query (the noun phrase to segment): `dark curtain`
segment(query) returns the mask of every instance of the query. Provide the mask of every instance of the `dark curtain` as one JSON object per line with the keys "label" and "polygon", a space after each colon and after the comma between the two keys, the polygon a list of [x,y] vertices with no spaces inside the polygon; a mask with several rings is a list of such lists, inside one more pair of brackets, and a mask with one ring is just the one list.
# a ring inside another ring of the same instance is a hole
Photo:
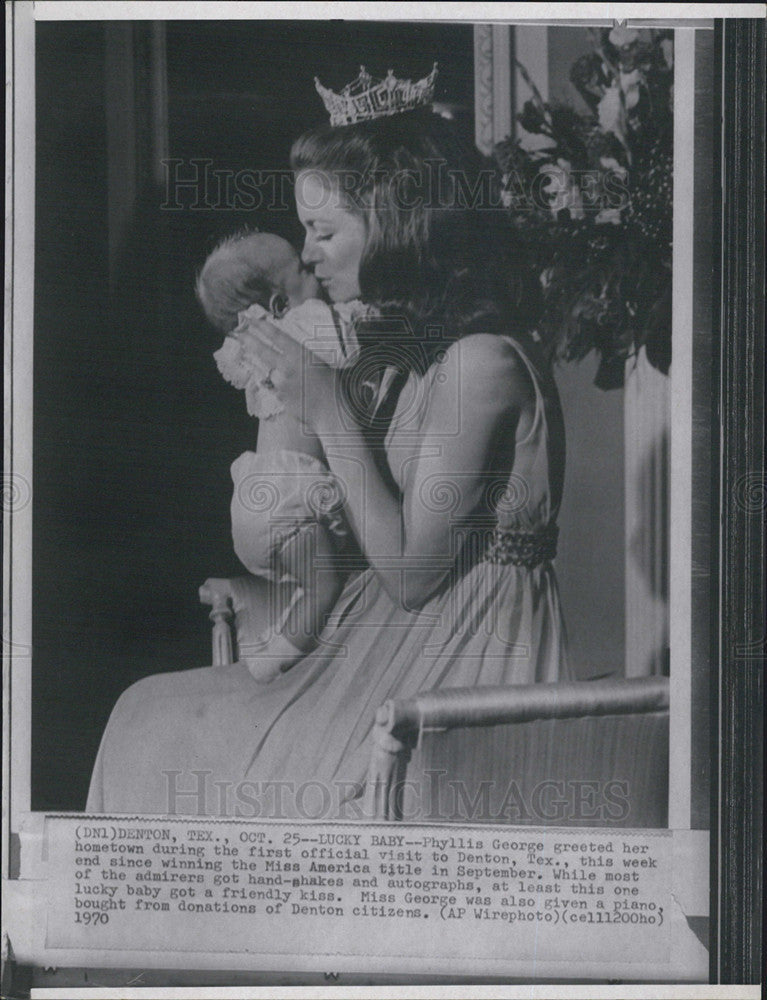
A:
{"label": "dark curtain", "polygon": [[[220,342],[205,324],[193,295],[194,275],[217,238],[243,225],[257,225],[300,242],[300,234],[284,179],[274,203],[275,180],[285,171],[291,140],[325,116],[312,77],[337,89],[357,74],[361,62],[376,75],[422,76],[437,59],[441,69],[438,97],[450,102],[469,133],[473,101],[472,28],[465,25],[350,24],[342,22],[80,22],[37,23],[37,109],[35,322],[33,641],[33,810],[82,809],[99,739],[115,699],[134,681],[153,672],[203,666],[210,661],[210,628],[196,589],[208,575],[235,575],[242,570],[232,551],[229,531],[230,463],[256,441],[256,424],[246,416],[243,399],[218,376],[211,355]],[[252,175],[266,177],[256,200]],[[196,187],[173,183],[203,178]],[[236,195],[243,183],[251,198]]]}

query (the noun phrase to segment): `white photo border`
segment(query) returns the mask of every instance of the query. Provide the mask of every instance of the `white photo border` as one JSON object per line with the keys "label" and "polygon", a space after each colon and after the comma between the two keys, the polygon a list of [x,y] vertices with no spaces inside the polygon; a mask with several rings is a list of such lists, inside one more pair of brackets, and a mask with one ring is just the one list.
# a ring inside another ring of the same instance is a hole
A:
{"label": "white photo border", "polygon": [[[12,332],[5,340],[6,456],[4,487],[4,603],[3,610],[4,710],[10,723],[4,730],[4,787],[3,876],[22,881],[30,875],[19,862],[19,838],[40,836],[42,814],[30,813],[31,705],[31,581],[32,398],[34,290],[30,277],[34,272],[34,61],[34,28],[30,4],[17,3],[7,10],[9,64],[14,85],[6,90],[8,128],[6,139],[7,162],[6,187],[12,209],[6,220],[6,329]],[[691,567],[690,541],[692,394],[690,367],[692,343],[692,264],[677,248],[692,248],[692,187],[674,187],[674,316],[676,373],[674,384],[672,523],[685,525],[686,531],[676,534],[671,566],[672,634],[672,695],[671,700],[670,829],[691,834],[678,847],[679,862],[691,873],[708,850],[701,831],[690,831],[690,626],[689,587]],[[681,53],[694,35],[683,30],[678,33],[676,109],[694,105],[694,80],[678,68],[688,65]],[[676,117],[675,151],[692,155],[692,116]],[[77,4],[42,4],[37,5],[36,17],[82,16]],[[242,10],[252,5],[232,4],[239,10],[226,16],[254,16]],[[116,16],[117,8],[104,4],[99,15]],[[621,5],[645,8],[644,18],[652,17],[647,5]],[[679,329],[689,331],[689,341],[679,336]],[[722,5],[698,5],[722,12]],[[743,8],[760,6],[742,4],[731,7]],[[143,4],[142,19],[150,13]],[[41,964],[50,958],[40,955]]]}

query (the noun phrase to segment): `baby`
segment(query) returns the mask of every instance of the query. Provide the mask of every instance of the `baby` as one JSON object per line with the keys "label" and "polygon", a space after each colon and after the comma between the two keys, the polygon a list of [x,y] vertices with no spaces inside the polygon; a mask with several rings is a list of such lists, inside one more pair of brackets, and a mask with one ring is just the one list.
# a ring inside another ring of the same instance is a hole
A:
{"label": "baby", "polygon": [[[231,506],[233,542],[236,554],[251,573],[274,583],[270,626],[241,657],[256,680],[269,682],[315,648],[325,617],[340,593],[342,578],[332,567],[333,557],[343,545],[347,533],[338,483],[326,465],[320,442],[282,405],[271,384],[268,371],[252,348],[246,348],[235,336],[227,336],[221,349],[214,354],[220,373],[235,387],[245,390],[248,413],[259,418],[258,450],[244,452],[230,467],[235,489]],[[318,299],[319,285],[312,273],[303,268],[297,253],[287,241],[268,233],[251,232],[225,239],[208,257],[197,280],[197,296],[211,324],[226,335],[246,328],[251,319],[267,319],[335,367],[345,367],[359,352],[352,321],[361,304],[348,303],[334,309]]]}

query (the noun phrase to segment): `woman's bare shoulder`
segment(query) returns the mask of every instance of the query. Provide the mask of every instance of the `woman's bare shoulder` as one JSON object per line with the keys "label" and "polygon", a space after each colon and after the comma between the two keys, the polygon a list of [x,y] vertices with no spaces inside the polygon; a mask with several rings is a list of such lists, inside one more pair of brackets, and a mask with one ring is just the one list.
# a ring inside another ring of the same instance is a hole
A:
{"label": "woman's bare shoulder", "polygon": [[519,353],[507,337],[491,333],[473,333],[453,342],[445,353],[444,362],[450,372],[458,381],[462,397],[485,405],[522,407],[535,398],[535,390],[528,370]]}

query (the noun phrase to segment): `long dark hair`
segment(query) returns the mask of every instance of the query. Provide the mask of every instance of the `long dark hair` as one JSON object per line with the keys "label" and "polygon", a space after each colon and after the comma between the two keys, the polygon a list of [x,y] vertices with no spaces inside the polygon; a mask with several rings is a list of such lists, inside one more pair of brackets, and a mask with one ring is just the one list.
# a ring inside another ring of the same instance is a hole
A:
{"label": "long dark hair", "polygon": [[368,240],[360,262],[359,282],[363,300],[377,309],[381,319],[372,326],[372,341],[388,316],[406,326],[421,349],[407,353],[409,368],[426,367],[443,344],[474,332],[519,333],[532,329],[538,316],[539,292],[534,275],[514,244],[501,202],[499,179],[495,166],[459,135],[450,121],[424,110],[338,127],[323,126],[307,132],[292,145],[291,166],[296,173],[317,169],[335,176],[347,209],[364,215],[368,222]]}

